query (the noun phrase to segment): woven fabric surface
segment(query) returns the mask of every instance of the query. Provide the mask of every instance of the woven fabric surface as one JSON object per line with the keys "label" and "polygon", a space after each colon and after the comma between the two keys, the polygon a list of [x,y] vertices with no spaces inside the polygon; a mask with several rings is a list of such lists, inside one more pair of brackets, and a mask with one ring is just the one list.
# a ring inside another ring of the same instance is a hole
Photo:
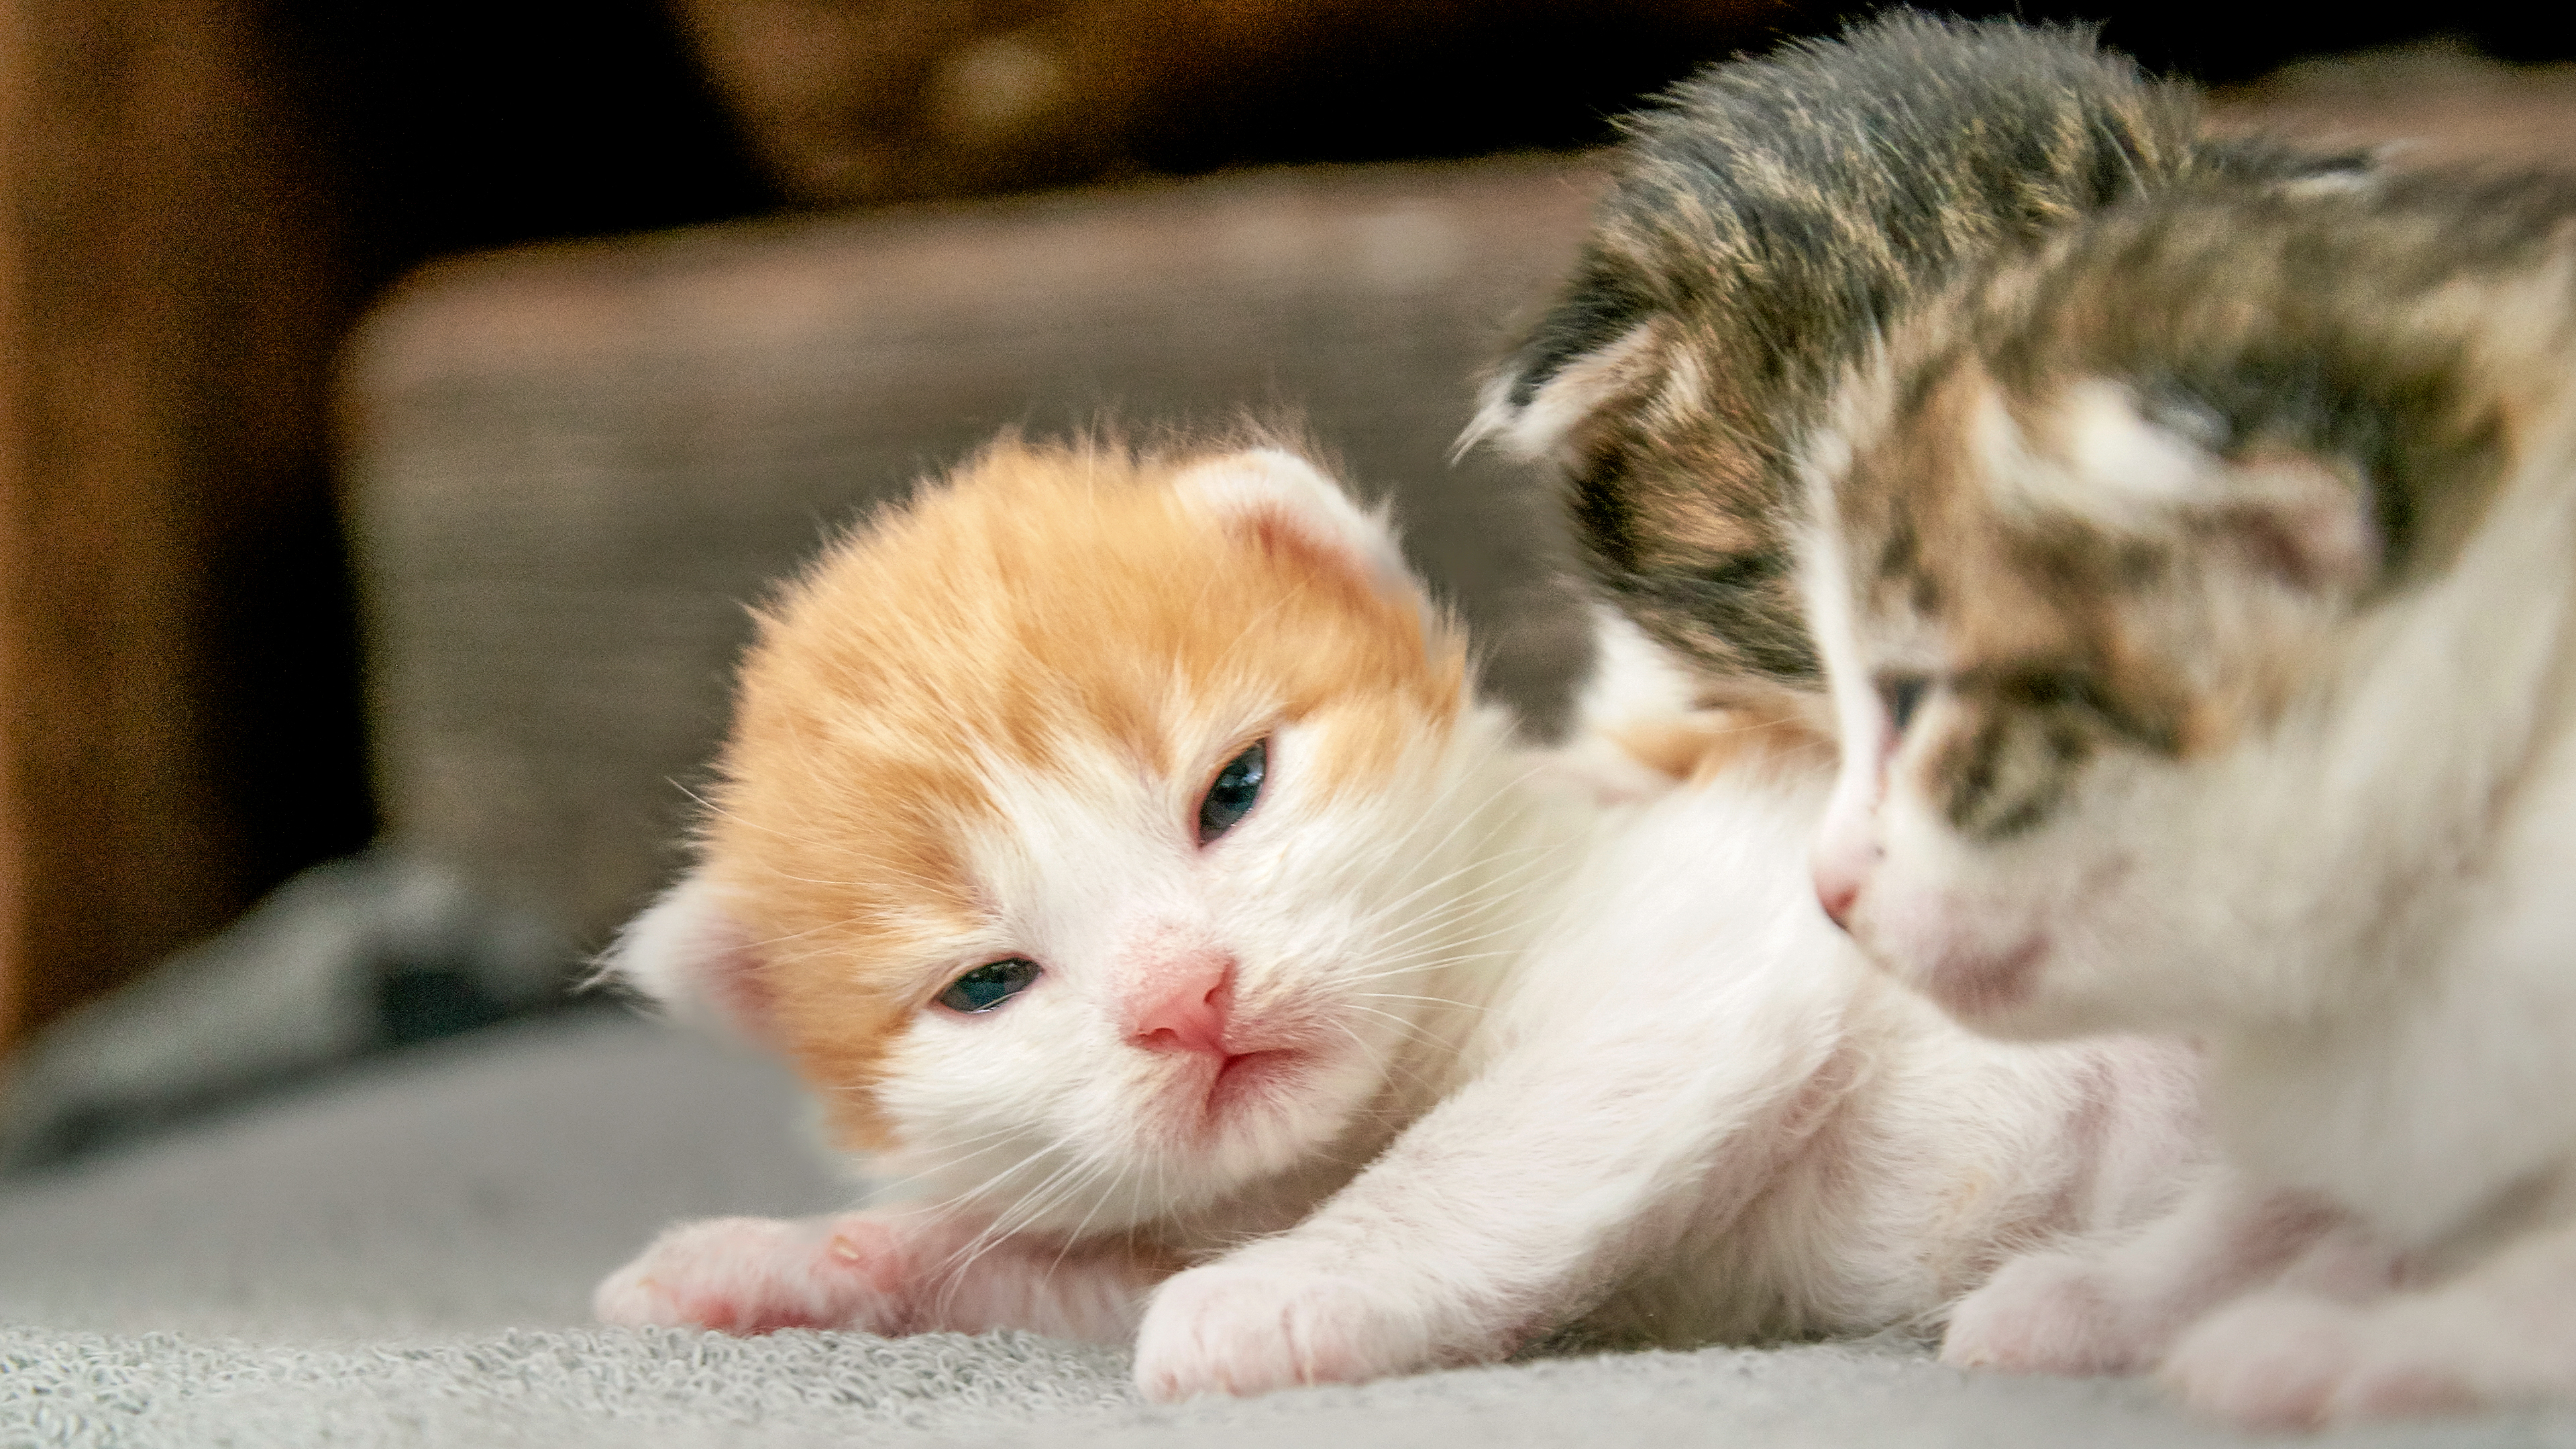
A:
{"label": "woven fabric surface", "polygon": [[[694,1332],[604,1330],[585,1323],[588,1287],[667,1221],[704,1214],[825,1211],[851,1195],[807,1143],[797,1091],[765,1061],[604,1011],[497,1030],[396,1056],[363,1074],[51,1176],[0,1181],[0,1445],[492,1446],[1157,1445],[1554,1446],[1633,1443],[1746,1446],[2225,1445],[2242,1441],[2181,1418],[2143,1384],[2015,1379],[1945,1370],[1914,1345],[1878,1343],[1548,1359],[1234,1402],[1148,1406],[1127,1387],[1125,1352],[1013,1334],[893,1339],[795,1332],[748,1340]],[[2316,1441],[2376,1445],[2576,1445],[2576,1414],[2395,1427]]]}

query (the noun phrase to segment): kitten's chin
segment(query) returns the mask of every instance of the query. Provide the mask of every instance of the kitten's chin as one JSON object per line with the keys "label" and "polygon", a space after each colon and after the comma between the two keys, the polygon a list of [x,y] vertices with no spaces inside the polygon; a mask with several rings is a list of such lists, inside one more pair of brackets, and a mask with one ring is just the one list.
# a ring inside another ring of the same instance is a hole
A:
{"label": "kitten's chin", "polygon": [[2033,1040],[2148,1029],[2135,1001],[2102,989],[2128,976],[2119,963],[2138,949],[2134,935],[2106,942],[2099,921],[2122,917],[2120,888],[2131,869],[2124,859],[2067,870],[2065,884],[2039,883],[2025,890],[1959,883],[1930,884],[1883,866],[1845,918],[1847,931],[1866,956],[1960,1024],[1992,1039]]}
{"label": "kitten's chin", "polygon": [[1922,991],[1960,1021],[1974,1024],[1999,1023],[2010,1020],[2030,1004],[2038,976],[2048,959],[2049,941],[2045,935],[2035,934],[2000,948],[1980,943],[1952,947],[1934,956],[1914,973]]}
{"label": "kitten's chin", "polygon": [[2175,1029],[2172,1024],[2148,1018],[2116,1001],[2105,1003],[2081,988],[2092,975],[2060,957],[2056,944],[2045,931],[2035,931],[2012,945],[1955,950],[1888,967],[1891,974],[1924,996],[1958,1024],[1982,1036],[2001,1041],[2042,1042],[2078,1037]]}
{"label": "kitten's chin", "polygon": [[[1890,975],[1934,1004],[1958,1023],[1981,1034],[2004,1039],[2034,1039],[2063,1034],[2066,1027],[2048,993],[2054,942],[2044,927],[1995,931],[1940,929],[1917,922],[1918,930],[1894,930],[1855,918],[1849,929],[1865,955]],[[1979,924],[1997,925],[1990,917]]]}

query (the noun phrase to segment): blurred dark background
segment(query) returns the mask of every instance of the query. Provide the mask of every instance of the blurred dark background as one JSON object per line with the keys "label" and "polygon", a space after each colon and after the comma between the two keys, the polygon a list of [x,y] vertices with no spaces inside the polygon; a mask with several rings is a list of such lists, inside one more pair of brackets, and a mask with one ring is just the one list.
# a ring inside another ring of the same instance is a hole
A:
{"label": "blurred dark background", "polygon": [[[1613,116],[1707,61],[1822,32],[1878,8],[1732,0],[1428,0],[1424,3],[992,0],[680,0],[671,6],[591,0],[423,7],[293,0],[260,19],[279,80],[294,89],[346,195],[357,244],[375,280],[427,255],[534,239],[628,231],[754,214],[777,206],[846,204],[1268,163],[1445,157],[1602,144]],[[2150,69],[2219,85],[2245,83],[2301,58],[2434,40],[2521,64],[2568,59],[2568,24],[2544,5],[2330,10],[2181,2],[2154,6],[1983,5],[1946,13],[2086,24]]]}
{"label": "blurred dark background", "polygon": [[[0,268],[9,361],[0,372],[0,637],[0,1048],[232,917],[299,868],[361,848],[377,833],[341,477],[352,404],[335,389],[337,358],[374,298],[427,260],[460,252],[795,212],[845,210],[1259,166],[1574,150],[1609,140],[1611,117],[1705,61],[1832,29],[1859,9],[1739,0],[1433,0],[1399,7],[1354,0],[532,0],[433,6],[248,0],[22,1],[7,8]],[[2564,19],[2537,5],[2339,11],[2297,20],[2268,7],[2166,4],[2108,11],[2046,4],[1970,11],[2089,22],[2152,69],[2240,87],[2309,57],[2424,42],[2529,67],[2568,59]]]}

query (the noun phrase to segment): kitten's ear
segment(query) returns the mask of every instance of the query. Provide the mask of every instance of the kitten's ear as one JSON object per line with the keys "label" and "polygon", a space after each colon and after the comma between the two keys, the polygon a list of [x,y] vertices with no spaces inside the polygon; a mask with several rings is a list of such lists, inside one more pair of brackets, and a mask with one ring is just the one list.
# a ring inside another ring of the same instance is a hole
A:
{"label": "kitten's ear", "polygon": [[1181,475],[1176,484],[1232,526],[1242,527],[1271,542],[1290,545],[1356,575],[1373,589],[1389,597],[1421,603],[1426,596],[1405,558],[1383,510],[1363,510],[1342,487],[1304,459],[1278,448],[1259,448],[1196,464]]}
{"label": "kitten's ear", "polygon": [[601,961],[601,978],[620,980],[686,1020],[710,1022],[756,1042],[768,1043],[774,1036],[772,1006],[761,959],[722,890],[700,870],[681,880],[626,926]]}
{"label": "kitten's ear", "polygon": [[[1622,320],[1615,330],[1568,337],[1553,316],[1536,337],[1491,376],[1481,391],[1479,410],[1453,449],[1453,457],[1483,442],[1523,462],[1551,462],[1577,478],[1593,473],[1620,434],[1618,418],[1663,387],[1671,362],[1665,327],[1656,319]],[[1607,326],[1607,318],[1586,315],[1579,319],[1595,330]],[[1584,310],[1569,302],[1559,313]]]}
{"label": "kitten's ear", "polygon": [[2190,520],[2201,533],[2221,540],[2250,569],[2304,592],[2350,595],[2366,588],[2382,573],[2389,543],[2375,516],[2370,490],[2323,459],[2308,455],[2290,455],[2230,468],[2225,495],[2190,509]]}
{"label": "kitten's ear", "polygon": [[[2095,380],[2069,389],[2059,419],[2069,470],[2030,463],[2026,456],[2003,470],[2026,500],[2071,512],[2111,532],[2140,537],[2179,534],[2266,579],[2308,593],[2349,592],[2368,586],[2384,566],[2388,547],[2369,486],[2334,460],[2287,445],[2232,459],[2212,447],[2226,432],[2224,421],[2182,406],[2145,411],[2125,387]],[[2020,452],[1998,405],[1981,423],[1984,447],[2007,454]]]}
{"label": "kitten's ear", "polygon": [[1635,279],[1636,262],[1587,251],[1573,279],[1512,353],[1498,365],[1482,389],[1477,414],[1458,441],[1453,457],[1482,442],[1523,462],[1552,462],[1576,480],[1619,471],[1615,456],[1631,434],[1624,422],[1666,388],[1681,357],[1678,323],[1662,303]]}

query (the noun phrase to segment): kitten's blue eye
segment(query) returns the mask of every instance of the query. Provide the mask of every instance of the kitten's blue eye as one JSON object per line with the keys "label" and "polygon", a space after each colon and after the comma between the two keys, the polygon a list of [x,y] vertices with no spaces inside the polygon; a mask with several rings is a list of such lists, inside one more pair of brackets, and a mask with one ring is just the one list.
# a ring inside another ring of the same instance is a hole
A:
{"label": "kitten's blue eye", "polygon": [[1894,734],[1902,736],[1929,690],[1931,681],[1922,675],[1892,675],[1879,681],[1879,691]]}
{"label": "kitten's blue eye", "polygon": [[964,973],[938,996],[938,1003],[958,1012],[971,1014],[991,1011],[1033,984],[1043,971],[1038,964],[1025,958],[1014,957],[988,963]]}
{"label": "kitten's blue eye", "polygon": [[1257,742],[1233,758],[1217,775],[1200,804],[1198,814],[1198,839],[1202,845],[1224,834],[1253,808],[1266,774],[1266,741]]}

